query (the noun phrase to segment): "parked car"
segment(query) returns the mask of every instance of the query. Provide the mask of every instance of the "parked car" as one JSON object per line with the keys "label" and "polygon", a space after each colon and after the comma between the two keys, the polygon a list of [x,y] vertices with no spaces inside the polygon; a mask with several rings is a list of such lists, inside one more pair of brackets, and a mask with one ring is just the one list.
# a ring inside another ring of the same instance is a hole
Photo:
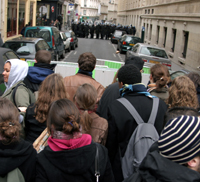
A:
{"label": "parked car", "polygon": [[4,65],[7,60],[12,59],[20,59],[14,51],[10,49],[6,48],[0,47],[0,74],[1,72],[0,77],[0,97],[3,94],[6,88],[4,84],[4,79],[2,74],[4,70]]}
{"label": "parked car", "polygon": [[118,43],[118,41],[125,33],[126,35],[126,31],[116,30],[115,31],[112,35],[111,33],[111,42],[114,43]]}
{"label": "parked car", "polygon": [[161,48],[154,46],[144,44],[140,43],[137,43],[136,45],[132,47],[132,49],[127,51],[126,53],[126,57],[138,56],[142,58],[144,62],[150,63],[149,64],[149,66],[151,66],[155,64],[162,64],[167,66],[169,70],[170,68],[171,70],[171,60],[169,59],[167,54],[163,48]]}
{"label": "parked car", "polygon": [[71,47],[70,42],[71,38],[67,38],[64,32],[60,32],[61,37],[63,41],[65,48],[65,52],[68,52],[66,51],[70,52],[71,51]]}
{"label": "parked car", "polygon": [[131,49],[136,43],[140,43],[142,42],[141,38],[137,37],[133,36],[135,35],[130,35],[126,34],[124,35],[120,38],[118,42],[117,49],[118,51],[119,49],[120,53],[126,52],[126,51]]}
{"label": "parked car", "polygon": [[74,32],[70,30],[71,31],[68,31],[64,32],[67,38],[71,38],[70,41],[71,49],[74,50],[75,50],[75,47],[78,47],[78,39]]}
{"label": "parked car", "polygon": [[24,37],[20,37],[18,38],[14,38],[7,41],[3,44],[3,47],[11,49],[16,52],[20,59],[25,61],[28,59],[34,60],[35,59],[35,55],[37,51],[42,50],[47,50],[51,52],[52,58],[53,60],[54,56],[54,50],[49,47],[49,46],[44,39],[40,38],[34,38]]}
{"label": "parked car", "polygon": [[181,70],[171,72],[170,77],[171,75],[171,81],[173,81],[176,77],[181,76],[182,76],[186,75],[190,73],[190,71],[185,69],[181,69]]}
{"label": "parked car", "polygon": [[35,26],[31,27],[26,27],[24,35],[24,37],[37,37],[42,38],[47,42],[51,49],[53,49],[55,53],[54,54],[54,58],[57,62],[60,58],[64,58],[65,56],[65,49],[63,41],[60,35],[60,31],[55,27],[47,26]]}

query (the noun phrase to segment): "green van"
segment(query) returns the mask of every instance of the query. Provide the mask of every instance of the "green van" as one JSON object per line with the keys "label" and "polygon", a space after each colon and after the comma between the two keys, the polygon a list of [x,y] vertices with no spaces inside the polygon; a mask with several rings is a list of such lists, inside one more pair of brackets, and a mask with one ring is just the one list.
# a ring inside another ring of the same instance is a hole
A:
{"label": "green van", "polygon": [[47,26],[29,26],[31,27],[26,27],[24,34],[24,37],[37,37],[42,38],[47,42],[51,49],[53,49],[55,53],[54,54],[54,58],[57,62],[60,58],[65,58],[65,53],[64,44],[62,39],[60,35],[60,31],[55,27]]}

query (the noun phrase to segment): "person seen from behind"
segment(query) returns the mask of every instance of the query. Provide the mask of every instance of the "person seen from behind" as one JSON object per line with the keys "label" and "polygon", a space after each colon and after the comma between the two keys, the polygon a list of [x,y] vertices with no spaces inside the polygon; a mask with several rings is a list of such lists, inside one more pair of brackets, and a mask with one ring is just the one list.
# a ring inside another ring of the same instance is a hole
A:
{"label": "person seen from behind", "polygon": [[28,107],[26,111],[25,120],[25,140],[32,143],[36,140],[47,126],[46,123],[49,106],[52,102],[59,99],[66,98],[65,86],[64,85],[63,78],[61,75],[57,74],[54,73],[46,77],[44,81],[42,83],[39,90],[38,97],[37,101],[29,106]]}
{"label": "person seen from behind", "polygon": [[66,181],[71,182],[77,181],[81,182],[96,181],[95,170],[95,158],[98,159],[98,169],[100,176],[98,181],[110,182],[114,182],[114,179],[106,149],[103,145],[93,142],[91,136],[87,134],[82,134],[80,130],[80,118],[79,111],[76,106],[73,102],[67,99],[61,99],[53,102],[50,106],[47,118],[47,123],[48,131],[52,134],[48,139],[48,146],[45,147],[43,151],[39,153],[37,157],[36,170],[36,182],[53,182],[57,181],[62,182]]}
{"label": "person seen from behind", "polygon": [[167,122],[166,126],[164,128],[158,141],[152,145],[147,155],[144,159],[139,168],[138,173],[132,176],[124,182],[142,182],[151,181],[174,182],[195,182],[200,181],[200,117],[182,115]]}
{"label": "person seen from behind", "polygon": [[169,96],[168,87],[167,85],[168,81],[168,77],[169,73],[168,68],[164,65],[160,64],[156,64],[150,68],[150,84],[148,86],[148,90],[146,90],[152,94],[150,95],[152,95],[156,96],[165,101]]}
{"label": "person seen from behind", "polygon": [[27,75],[23,81],[24,83],[33,93],[38,91],[41,84],[45,78],[49,75],[54,73],[54,69],[56,65],[57,64],[50,64],[51,62],[51,54],[49,51],[45,50],[39,50],[35,55],[35,61],[34,66],[30,67],[29,67]]}
{"label": "person seen from behind", "polygon": [[103,95],[104,89],[103,85],[102,85],[93,78],[92,77],[92,72],[95,68],[96,62],[96,58],[92,53],[88,52],[87,52],[85,53],[84,53],[79,56],[78,63],[79,69],[77,74],[72,76],[68,76],[64,78],[64,81],[68,98],[72,101],[73,101],[73,98],[79,86],[85,83],[87,83],[93,85],[97,91],[97,100],[96,102],[98,103],[102,95]]}
{"label": "person seen from behind", "polygon": [[[122,172],[121,159],[124,155],[129,141],[133,133],[138,125],[136,121],[124,105],[121,104],[118,100],[114,100],[108,107],[108,135],[106,145],[115,178],[115,181],[120,182],[124,179]],[[136,66],[132,65],[126,65],[121,67],[118,73],[118,82],[120,90],[120,96],[128,100],[138,113],[144,122],[147,123],[150,117],[152,111],[153,101],[153,96],[146,89],[145,85],[141,83],[142,78],[140,70]],[[158,108],[154,124],[156,130],[159,136],[163,128],[164,115],[167,109],[166,104],[159,98]]]}
{"label": "person seen from behind", "polygon": [[190,72],[187,76],[192,80],[195,86],[197,93],[198,99],[199,105],[200,103],[200,75],[199,74],[194,72]]}
{"label": "person seen from behind", "polygon": [[25,141],[21,138],[21,125],[19,122],[19,112],[12,102],[9,100],[5,98],[0,98],[0,165],[0,181],[2,182],[6,181],[6,178],[10,178],[10,180],[17,181],[21,182],[22,180],[28,182],[35,182],[36,171],[35,170],[36,160],[36,156],[37,154],[35,150],[31,144]]}
{"label": "person seen from behind", "polygon": [[[110,103],[111,105],[111,102],[119,98],[120,98],[119,86],[118,81],[118,74],[119,70],[118,70],[113,80],[112,84],[109,85],[105,90],[99,102],[99,104],[96,113],[101,117],[108,119],[107,114],[107,110]],[[144,62],[140,57],[134,56],[133,57],[129,57],[125,59],[125,65],[127,65],[131,64],[135,66],[139,69],[141,73],[143,72],[143,68]]]}
{"label": "person seen from behind", "polygon": [[169,109],[175,107],[190,107],[196,109],[198,109],[199,105],[197,95],[195,86],[191,79],[186,76],[178,76],[180,77],[176,77],[172,82],[172,84],[170,88],[169,89],[169,97],[166,102],[168,105],[168,107]]}
{"label": "person seen from behind", "polygon": [[98,116],[95,112],[95,106],[97,99],[97,92],[95,88],[91,85],[86,83],[87,84],[84,84],[78,88],[74,97],[75,102],[80,112],[81,116],[81,120],[80,122],[82,130],[82,133],[86,133],[91,135],[94,142],[101,143],[99,144],[105,145],[107,137],[108,123],[105,119]]}

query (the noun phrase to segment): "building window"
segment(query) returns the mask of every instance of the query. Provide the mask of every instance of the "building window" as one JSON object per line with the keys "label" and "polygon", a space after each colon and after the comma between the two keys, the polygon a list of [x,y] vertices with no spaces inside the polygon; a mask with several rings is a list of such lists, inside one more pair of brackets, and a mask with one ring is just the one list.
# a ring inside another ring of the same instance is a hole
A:
{"label": "building window", "polygon": [[17,34],[17,0],[8,0],[7,18],[7,37],[9,37],[13,36]]}
{"label": "building window", "polygon": [[151,40],[152,32],[152,24],[150,24],[150,29],[149,40]]}
{"label": "building window", "polygon": [[148,39],[148,37],[149,25],[147,23],[146,34],[146,39]]}
{"label": "building window", "polygon": [[156,41],[158,45],[159,41],[159,36],[160,30],[160,26],[157,26],[157,41]]}
{"label": "building window", "polygon": [[30,26],[33,26],[33,17],[32,14],[33,16],[33,11],[34,3],[32,2],[30,2],[30,17],[29,18]]}
{"label": "building window", "polygon": [[173,37],[173,42],[171,50],[172,48],[172,52],[174,52],[175,47],[176,35],[177,30],[176,29],[172,29]]}
{"label": "building window", "polygon": [[167,27],[164,27],[164,41],[163,45],[165,48],[166,43],[167,33]]}
{"label": "building window", "polygon": [[83,15],[86,15],[86,10],[83,10]]}
{"label": "building window", "polygon": [[145,9],[145,14],[147,14],[147,9]]}
{"label": "building window", "polygon": [[187,51],[188,41],[189,36],[189,32],[183,31],[184,37],[184,41],[183,54],[182,52],[183,58],[186,58]]}
{"label": "building window", "polygon": [[87,7],[87,0],[84,0],[84,7]]}
{"label": "building window", "polygon": [[150,9],[148,9],[148,14],[150,14]]}
{"label": "building window", "polygon": [[154,14],[154,9],[152,9],[152,14]]}

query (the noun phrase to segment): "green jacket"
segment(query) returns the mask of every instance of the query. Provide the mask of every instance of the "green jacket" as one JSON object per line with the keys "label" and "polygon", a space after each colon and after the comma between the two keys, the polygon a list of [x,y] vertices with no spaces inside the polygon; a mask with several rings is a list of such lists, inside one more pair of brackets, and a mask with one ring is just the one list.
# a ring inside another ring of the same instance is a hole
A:
{"label": "green jacket", "polygon": [[[21,85],[17,88],[15,96],[15,100],[17,107],[27,107],[31,104],[36,102],[35,96],[34,95],[31,90],[26,87],[22,85]],[[6,98],[13,102],[14,104],[13,97],[13,92],[15,87],[19,84],[24,84],[23,81],[20,81],[18,82],[6,91],[2,96],[2,98]],[[25,113],[21,113],[19,114],[25,115]]]}

